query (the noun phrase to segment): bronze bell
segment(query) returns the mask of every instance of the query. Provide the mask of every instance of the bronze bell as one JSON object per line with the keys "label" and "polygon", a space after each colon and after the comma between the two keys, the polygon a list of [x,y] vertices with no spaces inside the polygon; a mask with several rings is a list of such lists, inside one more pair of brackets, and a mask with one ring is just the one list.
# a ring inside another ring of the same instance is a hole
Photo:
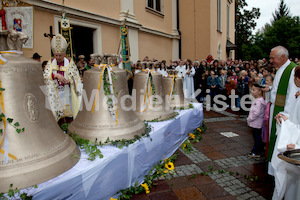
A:
{"label": "bronze bell", "polygon": [[181,77],[177,77],[177,71],[175,70],[167,70],[168,74],[168,77],[163,77],[162,79],[164,91],[167,96],[167,101],[169,104],[171,108],[176,109],[184,108],[185,109],[189,108],[189,101],[186,100],[184,96],[183,89],[183,80]]}
{"label": "bronze bell", "polygon": [[[134,76],[133,91],[132,95],[136,97],[136,112],[140,119],[148,121],[155,120],[155,119],[160,120],[164,120],[175,116],[174,110],[170,108],[168,103],[166,102],[166,98],[162,82],[162,75],[154,70],[153,66],[156,64],[152,62],[142,62],[143,70]],[[135,91],[136,95],[133,95]]]}
{"label": "bronze bell", "polygon": [[[11,31],[8,36],[8,49],[0,52],[2,57],[2,64],[0,64],[0,74],[1,88],[6,89],[0,93],[0,100],[1,102],[0,113],[4,113],[6,118],[2,117],[3,122],[0,122],[0,127],[3,131],[0,135],[0,192],[8,192],[10,184],[13,184],[13,188],[23,189],[47,181],[63,173],[71,168],[77,163],[80,156],[80,151],[74,141],[59,128],[50,110],[46,109],[45,102],[45,96],[40,86],[45,86],[42,74],[41,63],[24,57],[20,49],[22,49],[22,41],[19,40],[25,38],[24,34],[19,37],[19,33]],[[26,131],[18,133],[13,126],[18,121],[20,129],[24,127]],[[7,118],[12,118],[14,121],[9,124]],[[10,39],[14,33],[15,41]]]}
{"label": "bronze bell", "polygon": [[[109,76],[108,69],[103,69],[109,65],[103,63],[113,63],[109,58],[116,57],[116,55],[108,54],[92,54],[91,56],[95,61],[95,67],[85,72],[83,79],[84,85],[84,89],[82,101],[82,108],[79,112],[76,118],[69,126],[68,131],[73,132],[83,138],[94,142],[97,137],[97,141],[105,142],[108,138],[112,140],[133,139],[135,135],[139,136],[145,132],[145,125],[137,116],[133,111],[131,104],[132,104],[132,97],[129,95],[127,81],[127,76],[126,72],[117,66],[113,66],[111,74],[112,78],[116,76],[111,88],[107,86],[109,80],[105,82],[102,75],[101,76],[102,70],[106,70],[106,76]],[[115,98],[107,94],[107,91],[109,94],[114,93]],[[107,85],[105,91],[104,89],[103,84]],[[101,59],[101,64],[99,64]]]}

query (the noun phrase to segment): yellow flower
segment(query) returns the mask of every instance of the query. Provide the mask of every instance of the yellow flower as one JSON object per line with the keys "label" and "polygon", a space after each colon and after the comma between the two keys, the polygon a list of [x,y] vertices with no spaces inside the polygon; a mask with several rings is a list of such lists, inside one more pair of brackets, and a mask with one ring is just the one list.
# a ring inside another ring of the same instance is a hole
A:
{"label": "yellow flower", "polygon": [[189,135],[190,138],[195,139],[195,135],[191,133]]}
{"label": "yellow flower", "polygon": [[174,164],[171,162],[167,163],[166,162],[165,166],[167,169],[171,171],[172,170],[174,170]]}
{"label": "yellow flower", "polygon": [[149,187],[148,187],[147,183],[141,184],[142,187],[144,187],[146,194],[150,193]]}
{"label": "yellow flower", "polygon": [[185,144],[183,144],[183,148],[184,148],[188,145]]}
{"label": "yellow flower", "polygon": [[118,199],[112,198],[109,199],[112,200],[116,200]]}
{"label": "yellow flower", "polygon": [[197,128],[198,131],[201,132],[202,132],[201,128]]}
{"label": "yellow flower", "polygon": [[167,173],[169,172],[169,170],[165,170],[162,172]]}

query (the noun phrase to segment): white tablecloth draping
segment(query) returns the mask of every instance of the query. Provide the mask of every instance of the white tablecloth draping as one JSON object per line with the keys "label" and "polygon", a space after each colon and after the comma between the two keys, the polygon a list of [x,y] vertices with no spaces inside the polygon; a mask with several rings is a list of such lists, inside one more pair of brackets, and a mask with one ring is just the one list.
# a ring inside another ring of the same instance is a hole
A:
{"label": "white tablecloth draping", "polygon": [[91,161],[87,160],[87,155],[83,150],[79,162],[72,168],[66,172],[46,182],[39,184],[37,188],[27,188],[28,195],[33,195],[33,200],[81,200],[85,199],[92,200],[97,200],[102,199],[106,200],[113,196],[116,196],[117,192],[121,190],[129,187],[137,182],[142,183],[145,175],[149,173],[150,169],[160,161],[171,156],[188,137],[188,133],[202,125],[203,119],[203,108],[202,104],[194,103],[194,109],[185,110],[181,110],[176,118],[161,122],[154,122],[148,123],[153,127],[149,137],[145,137],[141,140],[121,149],[110,145],[99,147],[104,156],[104,158]]}

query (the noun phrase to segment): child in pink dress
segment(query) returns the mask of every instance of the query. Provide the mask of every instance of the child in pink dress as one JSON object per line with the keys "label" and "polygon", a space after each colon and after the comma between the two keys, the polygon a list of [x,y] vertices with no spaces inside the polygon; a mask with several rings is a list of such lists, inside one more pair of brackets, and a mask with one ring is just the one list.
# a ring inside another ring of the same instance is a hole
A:
{"label": "child in pink dress", "polygon": [[263,92],[261,89],[264,87],[256,83],[252,85],[251,89],[251,93],[252,95],[255,99],[252,103],[247,121],[248,127],[249,125],[252,129],[253,136],[254,140],[254,145],[251,152],[248,156],[253,157],[260,157],[263,151],[262,134],[262,130],[265,111],[266,105],[266,103],[263,97]]}

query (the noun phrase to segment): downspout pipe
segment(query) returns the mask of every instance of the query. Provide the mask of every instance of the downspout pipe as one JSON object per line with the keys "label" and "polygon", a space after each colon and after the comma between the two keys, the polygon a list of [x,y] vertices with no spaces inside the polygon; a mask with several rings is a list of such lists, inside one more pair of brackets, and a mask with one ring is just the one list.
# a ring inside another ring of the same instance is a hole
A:
{"label": "downspout pipe", "polygon": [[180,27],[179,23],[180,25],[179,14],[179,0],[177,0],[177,9],[176,7],[177,11],[177,30],[179,34],[179,59],[181,59],[182,55],[181,50],[182,52],[182,45],[181,34]]}

